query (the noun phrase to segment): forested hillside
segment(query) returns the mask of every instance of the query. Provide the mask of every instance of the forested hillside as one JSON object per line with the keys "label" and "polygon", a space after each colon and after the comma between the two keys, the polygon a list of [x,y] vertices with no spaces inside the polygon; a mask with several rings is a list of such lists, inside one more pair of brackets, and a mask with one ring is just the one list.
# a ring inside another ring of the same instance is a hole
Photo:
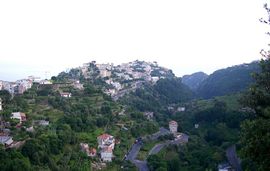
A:
{"label": "forested hillside", "polygon": [[182,78],[182,80],[183,84],[187,85],[191,90],[196,91],[197,89],[200,85],[208,76],[208,75],[202,72],[197,72],[195,73],[194,73],[190,75],[184,75]]}
{"label": "forested hillside", "polygon": [[254,84],[254,80],[252,77],[252,73],[260,72],[260,68],[258,62],[253,62],[249,64],[244,64],[231,67],[225,69],[217,70],[202,82],[200,84],[196,92],[199,97],[206,98],[210,98],[212,97],[226,95],[246,90],[253,82]]}

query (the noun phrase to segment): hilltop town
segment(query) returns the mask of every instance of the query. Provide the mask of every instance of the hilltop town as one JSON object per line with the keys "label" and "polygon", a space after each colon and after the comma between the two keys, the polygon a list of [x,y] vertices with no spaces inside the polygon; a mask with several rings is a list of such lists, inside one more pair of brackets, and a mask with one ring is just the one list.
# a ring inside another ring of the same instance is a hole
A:
{"label": "hilltop town", "polygon": [[172,71],[166,68],[158,66],[157,62],[152,62],[154,63],[142,61],[135,61],[115,66],[112,64],[98,64],[94,61],[87,63],[83,64],[83,66],[78,68],[84,78],[88,79],[100,77],[107,85],[106,89],[104,90],[106,94],[111,95],[116,101],[120,97],[124,96],[127,93],[141,87],[143,83],[155,84],[159,79],[175,77]]}
{"label": "hilltop town", "polygon": [[[155,84],[158,80],[166,78],[173,78],[174,76],[171,70],[163,67],[158,66],[157,62],[151,62],[139,61],[137,60],[135,61],[114,66],[113,64],[98,64],[94,61],[87,63],[83,64],[83,66],[78,67],[71,70],[77,72],[74,76],[75,79],[70,79],[66,82],[72,82],[76,88],[82,89],[84,85],[80,84],[80,78],[82,77],[85,79],[95,79],[99,78],[107,84],[103,89],[105,93],[112,96],[116,100],[124,95],[129,92],[141,87],[143,83]],[[28,78],[15,81],[15,82],[0,81],[0,90],[7,90],[10,94],[15,95],[19,95],[24,93],[24,92],[32,87],[33,83],[37,83],[43,85],[49,85],[53,83],[53,80],[47,79],[42,80],[40,77],[30,76]]]}

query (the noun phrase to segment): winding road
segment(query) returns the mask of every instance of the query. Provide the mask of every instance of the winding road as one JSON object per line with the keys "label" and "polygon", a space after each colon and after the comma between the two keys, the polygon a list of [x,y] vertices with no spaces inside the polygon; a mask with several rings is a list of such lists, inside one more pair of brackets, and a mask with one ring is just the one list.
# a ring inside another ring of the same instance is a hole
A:
{"label": "winding road", "polygon": [[[125,160],[128,160],[132,162],[139,170],[140,171],[149,171],[149,170],[146,159],[145,161],[141,161],[136,159],[138,154],[140,150],[143,145],[142,141],[137,141],[137,142],[133,144],[130,151],[129,151]],[[164,148],[164,147],[175,144],[180,144],[188,142],[188,135],[184,134],[181,134],[183,135],[179,138],[174,140],[167,141],[164,143],[158,144],[156,145],[150,150],[148,155],[151,155],[156,154]],[[143,138],[141,139],[148,139],[155,140],[159,137],[163,135],[170,134],[170,131],[164,128],[160,128],[160,129],[158,132],[151,135]]]}
{"label": "winding road", "polygon": [[232,146],[228,148],[227,147],[226,154],[227,158],[229,162],[233,167],[233,169],[234,167],[236,171],[242,171],[242,169],[239,158],[237,156],[236,150],[236,146],[234,145]]}

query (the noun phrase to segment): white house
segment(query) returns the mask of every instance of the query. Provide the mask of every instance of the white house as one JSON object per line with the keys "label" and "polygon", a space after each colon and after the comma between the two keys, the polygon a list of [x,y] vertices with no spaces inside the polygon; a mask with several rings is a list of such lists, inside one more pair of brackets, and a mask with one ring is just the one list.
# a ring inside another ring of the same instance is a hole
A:
{"label": "white house", "polygon": [[97,139],[98,141],[98,148],[111,147],[113,150],[115,145],[115,140],[113,136],[108,134],[104,134],[100,135]]}
{"label": "white house", "polygon": [[13,141],[12,137],[8,136],[0,136],[0,144],[7,146],[11,145],[13,142]]}
{"label": "white house", "polygon": [[111,85],[112,85],[118,90],[122,89],[122,85],[118,82],[112,82]]}
{"label": "white house", "polygon": [[170,121],[169,124],[169,128],[172,133],[177,133],[178,123],[175,121]]}
{"label": "white house", "polygon": [[178,107],[177,110],[179,112],[184,112],[185,111],[185,107]]}
{"label": "white house", "polygon": [[144,116],[149,120],[151,120],[153,118],[154,114],[153,112],[144,112]]}
{"label": "white house", "polygon": [[159,80],[159,77],[152,77],[152,82],[155,83]]}
{"label": "white house", "polygon": [[108,134],[103,134],[101,135],[97,138],[98,142],[98,148],[102,149],[101,150],[100,152],[101,158],[102,160],[107,162],[111,162],[113,157],[113,151],[115,144],[115,140],[113,136]]}
{"label": "white house", "polygon": [[72,94],[67,92],[63,92],[59,94],[61,95],[61,97],[69,98],[73,95]]}
{"label": "white house", "polygon": [[234,170],[230,164],[229,163],[225,163],[223,164],[219,164],[218,167],[218,171],[234,171]]}
{"label": "white house", "polygon": [[39,83],[43,85],[51,85],[53,83],[49,80],[45,79],[46,80],[41,80]]}
{"label": "white house", "polygon": [[0,97],[0,111],[2,111],[2,99]]}
{"label": "white house", "polygon": [[106,147],[102,149],[100,155],[101,153],[101,159],[106,162],[111,162],[113,157],[113,151],[111,150],[114,150],[110,147]]}
{"label": "white house", "polygon": [[106,69],[102,70],[100,70],[100,76],[104,78],[105,77],[111,77],[111,71],[109,71]]}
{"label": "white house", "polygon": [[25,121],[26,121],[26,114],[21,112],[15,112],[11,114],[11,119],[18,119],[20,122],[21,123]]}
{"label": "white house", "polygon": [[44,126],[48,126],[49,125],[49,121],[44,120],[40,120],[39,123],[39,125]]}

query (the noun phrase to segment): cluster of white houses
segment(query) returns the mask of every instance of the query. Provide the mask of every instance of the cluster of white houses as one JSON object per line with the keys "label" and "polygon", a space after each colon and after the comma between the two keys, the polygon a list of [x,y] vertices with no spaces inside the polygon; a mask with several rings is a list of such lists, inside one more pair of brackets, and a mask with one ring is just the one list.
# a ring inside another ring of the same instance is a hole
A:
{"label": "cluster of white houses", "polygon": [[[1,129],[0,136],[0,144],[4,145],[4,146],[8,147],[12,146],[13,142],[14,144],[13,137],[9,135],[10,131],[7,129],[3,129],[2,131]],[[21,123],[26,121],[26,114],[21,112],[13,112],[10,117],[11,119],[15,119],[19,121],[18,125],[21,125]],[[3,122],[2,121],[0,126],[3,126]]]}
{"label": "cluster of white houses", "polygon": [[15,94],[23,94],[24,92],[32,87],[33,81],[28,79],[21,79],[23,80],[19,80],[15,82],[0,81],[0,90],[7,90],[10,94],[14,95]]}
{"label": "cluster of white houses", "polygon": [[30,76],[26,79],[23,79],[15,81],[16,82],[12,82],[4,81],[0,80],[0,90],[7,90],[11,95],[22,94],[27,90],[31,88],[33,84],[33,83],[46,84],[52,84],[52,82],[48,80],[42,80],[38,77]]}
{"label": "cluster of white houses", "polygon": [[[144,81],[147,82],[156,83],[159,79],[164,78],[165,78],[165,75],[170,71],[166,68],[165,68],[158,66],[156,62],[150,63],[152,62],[136,61],[130,62],[115,66],[112,64],[97,64],[96,61],[91,61],[93,62],[83,64],[83,66],[78,68],[79,69],[84,77],[87,78],[91,77],[91,68],[89,71],[89,67],[95,68],[99,71],[98,73],[99,77],[103,78],[107,81],[105,82],[110,85],[110,88],[109,88],[104,92],[110,95],[114,95],[118,94],[121,90],[127,89],[127,85],[122,82],[131,82],[131,86],[128,87],[136,87],[136,83]],[[153,71],[157,72],[159,76],[151,74]]]}
{"label": "cluster of white houses", "polygon": [[[10,123],[8,122],[3,121],[0,116],[0,136],[0,144],[1,144],[8,148],[17,148],[17,145],[21,143],[17,142],[14,142],[12,136],[10,136],[10,129],[5,129],[10,127]],[[22,124],[22,123],[27,121],[27,117],[25,113],[21,112],[12,112],[10,118],[18,121],[16,128],[21,128]],[[49,121],[43,120],[34,120],[33,123],[40,126],[47,126],[49,125]],[[32,132],[34,131],[34,127],[32,126],[28,128],[26,128],[27,133],[28,132]]]}

